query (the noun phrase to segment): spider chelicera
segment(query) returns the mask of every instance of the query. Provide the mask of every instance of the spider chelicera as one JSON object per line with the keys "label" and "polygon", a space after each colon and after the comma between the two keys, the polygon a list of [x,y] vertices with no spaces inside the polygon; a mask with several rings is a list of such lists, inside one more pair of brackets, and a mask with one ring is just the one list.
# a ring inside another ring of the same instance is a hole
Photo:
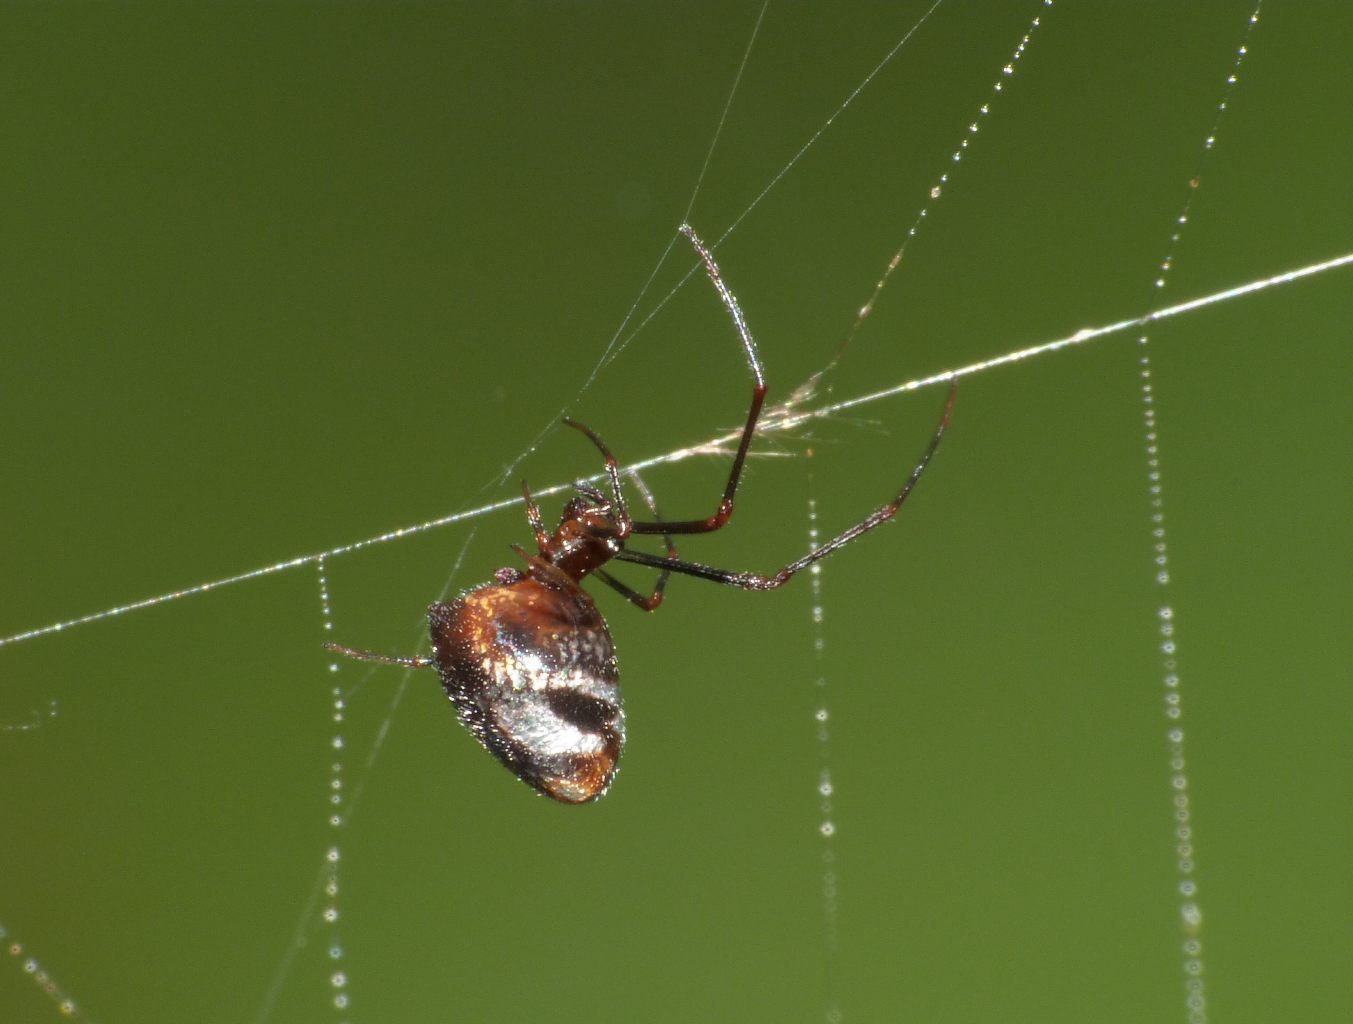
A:
{"label": "spider chelicera", "polygon": [[[769,576],[723,569],[680,560],[671,536],[713,532],[726,525],[733,513],[735,493],[767,392],[763,370],[747,324],[713,257],[688,225],[680,228],[696,250],[739,335],[754,382],[751,404],[718,510],[704,518],[664,522],[648,489],[634,474],[630,475],[654,520],[631,520],[622,491],[617,460],[591,429],[568,418],[563,422],[584,434],[604,457],[610,493],[580,482],[553,534],[548,533],[525,481],[522,486],[527,516],[539,551],[533,555],[514,543],[527,568],[499,568],[492,581],[467,591],[453,601],[429,606],[432,657],[392,657],[327,643],[329,649],[354,658],[415,668],[435,667],[463,725],[521,781],[561,803],[585,803],[604,795],[615,774],[626,737],[614,646],[605,621],[580,582],[593,575],[644,611],[659,607],[669,577],[674,572],[754,591],[776,589],[802,570],[893,517],[917,483],[942,439],[954,404],[956,381],[951,386],[942,416],[920,460],[896,497],[838,536]],[[661,570],[652,592],[643,596],[601,568],[613,559]],[[660,535],[665,539],[666,555],[629,550],[625,542],[633,535]]]}

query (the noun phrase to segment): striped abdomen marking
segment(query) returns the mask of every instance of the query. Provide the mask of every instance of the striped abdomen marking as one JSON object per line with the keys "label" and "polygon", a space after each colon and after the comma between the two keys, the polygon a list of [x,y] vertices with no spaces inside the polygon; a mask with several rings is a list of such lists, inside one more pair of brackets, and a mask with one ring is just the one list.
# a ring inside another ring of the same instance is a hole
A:
{"label": "striped abdomen marking", "polygon": [[444,687],[463,724],[520,779],[549,796],[566,803],[588,802],[602,795],[613,778],[626,736],[614,648],[606,625],[589,596],[578,587],[554,589],[528,576],[512,582],[483,585],[446,604],[433,604],[428,611],[434,658]]}

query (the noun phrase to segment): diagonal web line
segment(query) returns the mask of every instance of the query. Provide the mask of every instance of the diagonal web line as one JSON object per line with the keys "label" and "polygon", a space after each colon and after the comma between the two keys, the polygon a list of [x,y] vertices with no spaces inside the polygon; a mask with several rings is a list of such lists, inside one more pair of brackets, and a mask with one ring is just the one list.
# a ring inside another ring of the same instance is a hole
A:
{"label": "diagonal web line", "polygon": [[[1035,344],[949,370],[944,370],[849,399],[765,420],[758,428],[758,434],[776,433],[859,406],[1074,347],[1117,334],[1353,264],[1353,252],[1306,265],[1098,327],[1084,328],[1064,337]],[[0,648],[243,582],[272,575],[489,514],[523,504],[522,496],[517,495],[324,550],[299,556],[247,571],[16,633],[0,639]],[[723,451],[724,446],[739,437],[741,430],[734,430],[693,446],[681,448],[631,464],[625,469],[637,471]],[[571,481],[532,492],[538,498],[573,490],[575,484]]]}

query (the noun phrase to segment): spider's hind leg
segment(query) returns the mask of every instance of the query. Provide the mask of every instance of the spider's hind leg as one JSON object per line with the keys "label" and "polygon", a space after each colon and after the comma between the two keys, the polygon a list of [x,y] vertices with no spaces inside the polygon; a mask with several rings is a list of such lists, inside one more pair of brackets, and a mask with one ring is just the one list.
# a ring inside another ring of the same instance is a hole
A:
{"label": "spider's hind leg", "polygon": [[420,668],[431,667],[435,664],[433,659],[419,656],[405,657],[387,655],[351,648],[330,642],[323,645],[324,649],[343,655],[352,659],[411,668]]}

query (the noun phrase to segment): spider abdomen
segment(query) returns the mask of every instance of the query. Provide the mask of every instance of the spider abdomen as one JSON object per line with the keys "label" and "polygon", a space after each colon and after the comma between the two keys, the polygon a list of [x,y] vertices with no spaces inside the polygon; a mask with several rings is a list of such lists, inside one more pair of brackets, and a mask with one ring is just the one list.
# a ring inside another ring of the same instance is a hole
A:
{"label": "spider abdomen", "polygon": [[556,588],[527,575],[511,582],[486,584],[466,593],[453,602],[433,604],[428,611],[434,658],[445,690],[462,722],[478,740],[520,779],[551,798],[567,803],[583,803],[601,796],[612,781],[625,740],[624,720],[614,648],[606,623],[588,595],[578,587]]}

